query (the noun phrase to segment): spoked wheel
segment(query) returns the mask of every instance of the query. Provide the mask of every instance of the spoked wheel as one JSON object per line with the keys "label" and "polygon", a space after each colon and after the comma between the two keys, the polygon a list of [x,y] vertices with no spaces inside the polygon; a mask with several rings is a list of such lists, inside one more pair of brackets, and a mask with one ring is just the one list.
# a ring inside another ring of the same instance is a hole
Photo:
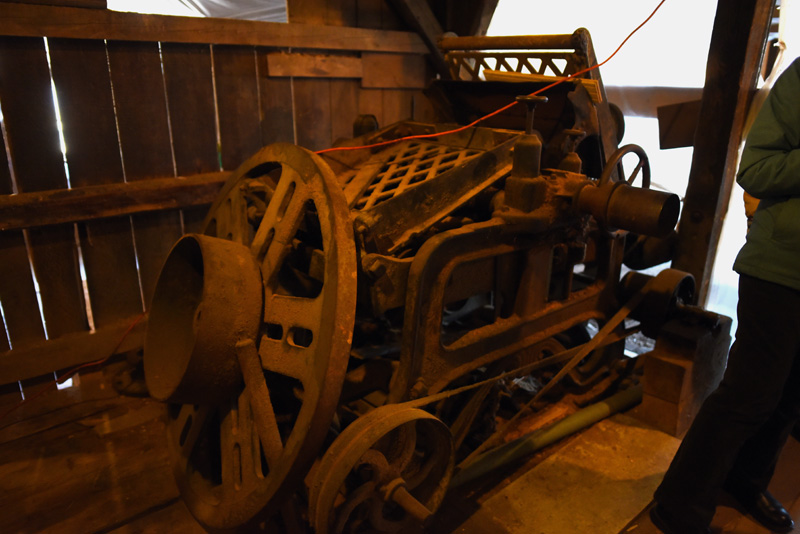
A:
{"label": "spoked wheel", "polygon": [[[649,188],[651,181],[651,171],[649,163],[649,159],[644,149],[637,145],[633,144],[628,144],[615,151],[607,161],[599,181],[601,185],[611,181],[613,173],[619,166],[621,180],[623,180],[629,185],[633,185],[641,170],[642,177],[641,188]],[[633,154],[638,158],[635,166],[629,175],[625,176],[621,168],[622,159],[629,154]]]}
{"label": "spoked wheel", "polygon": [[395,405],[384,405],[361,417],[344,430],[328,450],[317,467],[310,489],[309,515],[316,534],[392,533],[411,525],[421,525],[435,512],[443,498],[453,470],[453,448],[450,432],[442,422],[423,410]]}
{"label": "spoked wheel", "polygon": [[342,190],[330,168],[315,154],[293,145],[282,144],[265,147],[233,173],[205,221],[205,235],[187,235],[178,242],[165,263],[154,296],[145,346],[145,373],[153,397],[170,402],[169,442],[176,479],[186,504],[198,521],[210,530],[254,529],[266,517],[275,515],[299,485],[322,447],[336,408],[348,360],[355,315],[356,260],[352,226]]}

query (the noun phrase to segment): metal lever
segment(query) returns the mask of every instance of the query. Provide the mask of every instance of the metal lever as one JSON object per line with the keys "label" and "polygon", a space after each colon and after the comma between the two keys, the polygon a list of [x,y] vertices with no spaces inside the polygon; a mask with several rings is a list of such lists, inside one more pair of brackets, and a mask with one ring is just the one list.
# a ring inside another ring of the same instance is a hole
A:
{"label": "metal lever", "polygon": [[525,104],[527,108],[526,113],[526,134],[530,135],[534,133],[533,127],[534,113],[536,105],[540,103],[545,103],[548,101],[548,97],[535,95],[521,95],[516,97],[516,101]]}

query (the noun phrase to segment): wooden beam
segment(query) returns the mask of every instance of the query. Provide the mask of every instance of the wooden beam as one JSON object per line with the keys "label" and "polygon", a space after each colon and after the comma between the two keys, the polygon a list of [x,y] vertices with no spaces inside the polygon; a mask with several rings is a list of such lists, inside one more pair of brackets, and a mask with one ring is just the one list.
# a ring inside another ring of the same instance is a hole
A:
{"label": "wooden beam", "polygon": [[[445,24],[445,30],[454,32],[459,35],[470,36],[484,36],[487,31],[499,1],[500,0],[449,0],[447,3],[447,24]],[[433,0],[438,3],[441,0]]]}
{"label": "wooden beam", "polygon": [[658,107],[702,99],[703,88],[661,87],[656,86],[650,87],[620,86],[613,86],[605,85],[606,96],[609,102],[618,106],[625,116],[631,116],[655,118],[658,116],[657,111]]}
{"label": "wooden beam", "polygon": [[438,43],[444,32],[439,22],[436,18],[426,0],[389,0],[401,16],[410,27],[415,29],[426,45],[435,69],[443,78],[450,79],[450,73],[442,52],[438,47]]}
{"label": "wooden beam", "polygon": [[362,61],[359,57],[287,53],[281,53],[266,54],[269,75],[273,77],[301,77],[324,78],[362,78]]}
{"label": "wooden beam", "polygon": [[420,56],[410,55],[371,53],[364,52],[362,56],[363,67],[362,88],[392,88],[421,89],[427,86],[427,71],[424,58]]}
{"label": "wooden beam", "polygon": [[658,107],[659,145],[661,150],[693,146],[695,132],[697,127],[702,100],[697,100],[688,102],[667,105]]}
{"label": "wooden beam", "polygon": [[480,8],[474,16],[473,20],[474,22],[470,32],[472,35],[485,36],[488,29],[497,7],[499,0],[482,0]]}
{"label": "wooden beam", "polygon": [[79,332],[68,334],[19,349],[13,349],[0,354],[0,384],[5,384],[38,376],[58,370],[70,368],[84,363],[101,360],[113,354],[119,354],[143,348],[146,325],[146,318],[141,319],[126,336],[125,334],[138,317],[132,317],[111,324],[93,332]]}
{"label": "wooden beam", "polygon": [[425,54],[429,51],[416,33],[345,27],[276,23],[246,20],[147,15],[92,9],[30,5],[0,2],[0,35],[136,41],[152,41],[181,43],[239,44],[282,48],[393,52],[400,53]]}
{"label": "wooden beam", "polygon": [[672,267],[692,273],[697,281],[697,303],[703,305],[707,300],[715,255],[734,179],[739,147],[748,106],[754,91],[775,0],[729,0],[718,4],[707,64],[705,85],[694,143],[694,152],[687,191],[679,225],[676,255],[672,263]]}
{"label": "wooden beam", "polygon": [[188,177],[143,180],[139,181],[36,192],[0,196],[0,231],[5,230],[36,227],[69,222],[82,221],[169,209],[175,209],[212,203],[230,173],[216,172]]}

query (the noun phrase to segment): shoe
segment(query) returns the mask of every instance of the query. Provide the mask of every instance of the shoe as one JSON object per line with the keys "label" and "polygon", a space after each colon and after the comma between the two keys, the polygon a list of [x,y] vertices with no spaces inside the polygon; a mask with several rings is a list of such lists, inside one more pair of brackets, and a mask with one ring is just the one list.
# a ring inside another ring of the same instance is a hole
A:
{"label": "shoe", "polygon": [[786,533],[791,532],[794,528],[794,522],[790,514],[785,508],[769,491],[765,490],[763,492],[749,493],[738,488],[726,485],[724,489],[739,502],[755,521],[770,530],[777,533]]}
{"label": "shoe", "polygon": [[710,528],[706,527],[699,527],[688,525],[684,521],[665,510],[662,506],[657,503],[649,509],[649,513],[652,523],[665,534],[711,534]]}

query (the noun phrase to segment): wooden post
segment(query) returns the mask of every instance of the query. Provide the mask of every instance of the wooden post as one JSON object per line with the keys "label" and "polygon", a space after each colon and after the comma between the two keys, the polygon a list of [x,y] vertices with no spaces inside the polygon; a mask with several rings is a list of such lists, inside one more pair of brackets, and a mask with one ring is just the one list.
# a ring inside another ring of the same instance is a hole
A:
{"label": "wooden post", "polygon": [[438,47],[438,42],[444,31],[425,0],[390,0],[390,2],[410,27],[416,30],[429,49],[431,60],[437,72],[444,78],[450,78],[450,72],[443,54]]}
{"label": "wooden post", "polygon": [[697,282],[697,303],[703,305],[707,299],[715,255],[724,217],[726,213],[736,169],[738,150],[748,106],[754,91],[775,0],[727,0],[718,4],[707,64],[706,78],[698,125],[695,133],[692,165],[679,227],[677,251],[672,263],[673,267],[693,274]]}

